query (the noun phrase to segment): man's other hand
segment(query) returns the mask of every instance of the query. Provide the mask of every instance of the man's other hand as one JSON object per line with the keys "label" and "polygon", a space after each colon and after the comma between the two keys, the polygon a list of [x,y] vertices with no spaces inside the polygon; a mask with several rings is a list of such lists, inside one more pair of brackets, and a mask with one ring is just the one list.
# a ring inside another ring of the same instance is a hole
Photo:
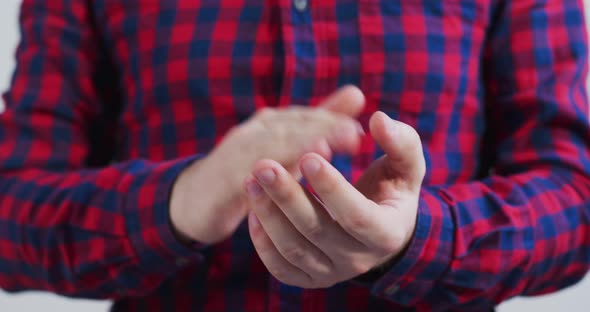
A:
{"label": "man's other hand", "polygon": [[244,180],[258,160],[267,158],[272,159],[296,176],[300,175],[297,160],[307,152],[315,152],[327,158],[334,152],[354,153],[359,146],[362,129],[354,117],[358,115],[364,107],[365,101],[362,92],[356,87],[348,86],[342,88],[327,98],[316,108],[296,106],[282,109],[264,109],[258,112],[250,119],[232,129],[206,158],[196,162],[180,174],[174,186],[170,201],[170,212],[171,222],[180,237],[204,243],[214,243],[229,237],[246,216],[249,210],[242,186]]}

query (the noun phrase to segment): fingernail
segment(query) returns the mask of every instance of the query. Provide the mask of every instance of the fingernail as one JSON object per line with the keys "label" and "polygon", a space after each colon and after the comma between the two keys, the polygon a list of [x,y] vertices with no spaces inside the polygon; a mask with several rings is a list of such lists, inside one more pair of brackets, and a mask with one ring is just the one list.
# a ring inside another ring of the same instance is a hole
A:
{"label": "fingernail", "polygon": [[305,175],[312,175],[316,174],[319,170],[321,166],[321,164],[318,159],[311,157],[307,157],[302,163],[302,171],[303,169]]}
{"label": "fingernail", "polygon": [[275,181],[276,177],[275,171],[269,168],[265,168],[260,170],[255,173],[256,177],[261,183],[265,185],[269,185],[273,183]]}
{"label": "fingernail", "polygon": [[253,179],[247,182],[246,183],[246,191],[249,197],[253,199],[259,198],[263,193],[264,191],[256,181],[256,180]]}

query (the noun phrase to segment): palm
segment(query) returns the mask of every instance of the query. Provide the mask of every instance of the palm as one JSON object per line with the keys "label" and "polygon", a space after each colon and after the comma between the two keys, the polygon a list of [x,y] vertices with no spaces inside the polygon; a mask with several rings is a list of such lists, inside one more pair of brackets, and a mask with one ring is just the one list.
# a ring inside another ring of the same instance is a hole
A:
{"label": "palm", "polygon": [[355,184],[356,188],[369,199],[380,205],[395,206],[402,205],[415,196],[409,196],[413,191],[404,179],[400,178],[400,176],[392,166],[392,160],[386,155],[383,156],[374,161]]}

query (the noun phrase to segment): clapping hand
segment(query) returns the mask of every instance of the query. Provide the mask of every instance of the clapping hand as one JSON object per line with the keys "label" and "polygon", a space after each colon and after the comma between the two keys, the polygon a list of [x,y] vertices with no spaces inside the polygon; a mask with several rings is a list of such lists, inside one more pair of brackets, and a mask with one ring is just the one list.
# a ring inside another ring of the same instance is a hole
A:
{"label": "clapping hand", "polygon": [[305,154],[299,161],[300,170],[315,192],[315,195],[302,187],[298,180],[276,161],[265,159],[257,162],[251,175],[246,179],[244,184],[250,203],[249,226],[251,238],[259,256],[271,274],[284,283],[305,288],[324,288],[353,278],[380,266],[397,256],[411,240],[415,227],[420,190],[425,171],[425,165],[420,138],[414,129],[407,125],[391,119],[383,113],[377,111],[370,120],[370,133],[386,154],[375,161],[353,187],[325,158],[315,153]]}

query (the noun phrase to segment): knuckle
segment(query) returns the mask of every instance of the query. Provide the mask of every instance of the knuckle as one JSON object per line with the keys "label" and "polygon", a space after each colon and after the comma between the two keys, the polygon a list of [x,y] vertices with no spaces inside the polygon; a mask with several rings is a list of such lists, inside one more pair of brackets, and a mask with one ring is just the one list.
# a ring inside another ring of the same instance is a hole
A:
{"label": "knuckle", "polygon": [[333,267],[333,265],[324,263],[323,263],[315,268],[314,269],[314,274],[320,277],[327,277],[334,276],[335,272],[336,273]]}
{"label": "knuckle", "polygon": [[317,223],[316,223],[309,222],[305,224],[310,224],[310,225],[305,231],[305,236],[309,238],[312,241],[318,241],[323,238],[325,232],[322,225]]}
{"label": "knuckle", "polygon": [[283,249],[283,253],[284,257],[294,264],[299,264],[304,263],[307,257],[307,256],[306,252],[299,246],[294,244]]}

